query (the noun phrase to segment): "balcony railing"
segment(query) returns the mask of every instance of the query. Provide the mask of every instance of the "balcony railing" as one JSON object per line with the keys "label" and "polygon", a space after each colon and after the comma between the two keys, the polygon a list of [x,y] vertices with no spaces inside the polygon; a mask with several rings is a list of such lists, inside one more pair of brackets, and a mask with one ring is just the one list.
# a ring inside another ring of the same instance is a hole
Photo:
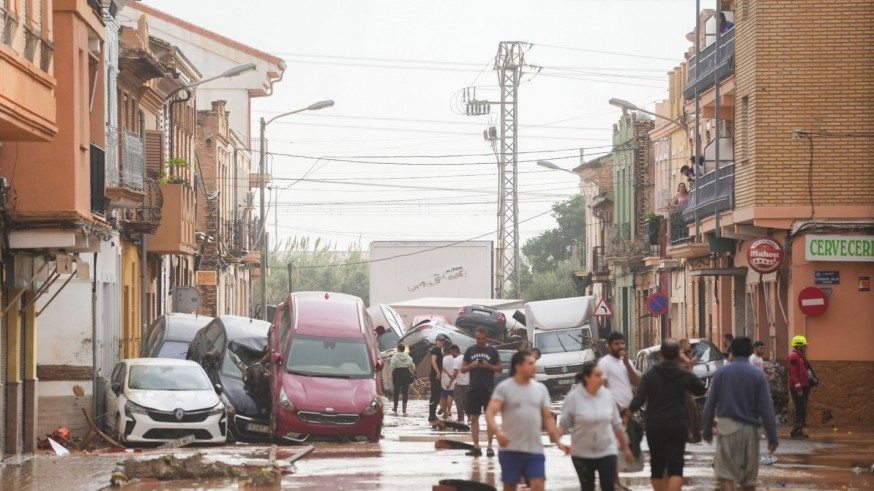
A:
{"label": "balcony railing", "polygon": [[734,163],[721,167],[698,178],[689,194],[690,198],[687,206],[683,213],[686,222],[693,222],[732,208],[734,199]]}
{"label": "balcony railing", "polygon": [[693,99],[697,90],[699,94],[714,86],[717,80],[722,81],[734,72],[734,28],[721,35],[719,42],[719,50],[715,49],[717,43],[713,43],[701,50],[698,56],[694,56],[689,60],[688,75],[688,82],[684,90],[684,98]]}
{"label": "balcony railing", "polygon": [[613,224],[605,226],[605,254],[609,257],[623,256],[629,254],[632,248],[631,231],[631,224],[626,223],[622,224]]}
{"label": "balcony railing", "polygon": [[127,131],[121,133],[122,139],[122,146],[121,179],[124,186],[134,190],[140,191],[144,191],[145,165],[145,161],[144,142],[137,134]]}
{"label": "balcony railing", "polygon": [[242,256],[248,253],[252,248],[251,234],[248,221],[244,220],[226,220],[224,226],[223,232],[224,234],[223,241],[228,253],[235,256]]}
{"label": "balcony railing", "polygon": [[609,265],[606,256],[604,246],[594,246],[592,254],[592,273],[596,276],[609,274]]}
{"label": "balcony railing", "polygon": [[105,184],[105,155],[103,150],[92,144],[90,147],[90,175],[91,193],[90,197],[91,205],[91,212],[98,214],[104,214],[106,207]]}
{"label": "balcony railing", "polygon": [[664,235],[664,221],[661,217],[653,219],[648,217],[644,222],[645,226],[644,245],[644,254],[650,257],[662,257],[662,246]]}
{"label": "balcony railing", "polygon": [[670,222],[670,241],[671,245],[678,245],[686,243],[690,241],[688,230],[688,223],[684,216],[684,212],[687,206],[688,205],[681,205],[677,206],[674,206],[671,210],[669,222]]}

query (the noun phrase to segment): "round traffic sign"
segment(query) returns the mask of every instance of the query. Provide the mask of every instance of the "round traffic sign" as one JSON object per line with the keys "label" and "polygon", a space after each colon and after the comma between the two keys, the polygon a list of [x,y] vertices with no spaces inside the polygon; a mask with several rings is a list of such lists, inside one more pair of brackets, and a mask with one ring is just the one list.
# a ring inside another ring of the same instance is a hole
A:
{"label": "round traffic sign", "polygon": [[771,273],[777,270],[783,262],[784,254],[782,247],[776,241],[766,238],[756,240],[751,243],[747,251],[747,259],[750,266],[754,271],[764,274]]}
{"label": "round traffic sign", "polygon": [[806,287],[799,293],[798,300],[799,308],[804,315],[812,317],[816,317],[825,313],[828,307],[828,297],[822,289],[815,287]]}
{"label": "round traffic sign", "polygon": [[667,295],[661,292],[657,292],[650,295],[647,299],[647,308],[650,313],[655,316],[663,316],[667,314],[670,305],[670,301]]}

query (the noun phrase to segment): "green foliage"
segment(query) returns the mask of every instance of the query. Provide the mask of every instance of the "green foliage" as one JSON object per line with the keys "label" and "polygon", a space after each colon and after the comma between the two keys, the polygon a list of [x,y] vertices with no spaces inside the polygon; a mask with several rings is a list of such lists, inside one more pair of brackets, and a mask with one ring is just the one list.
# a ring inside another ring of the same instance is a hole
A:
{"label": "green foliage", "polygon": [[581,250],[585,242],[585,200],[579,196],[573,199],[552,205],[553,215],[558,223],[558,227],[544,232],[529,240],[522,246],[522,251],[529,262],[533,273],[541,273],[554,271],[560,262],[571,260],[573,246],[579,246]]}
{"label": "green foliage", "polygon": [[556,268],[550,271],[536,273],[524,272],[522,277],[523,297],[526,302],[560,298],[573,297],[579,295],[574,287],[571,277],[574,272],[574,265],[569,261],[565,261],[558,264]]}
{"label": "green foliage", "polygon": [[[270,254],[269,259],[271,270],[267,280],[267,303],[276,305],[288,296],[288,263],[293,264],[292,287],[295,291],[320,291],[344,293],[361,297],[367,306],[369,302],[369,265],[359,243],[350,247],[345,251],[336,251],[332,242],[324,242],[319,238],[312,240],[308,237],[295,237],[278,244]],[[255,283],[255,299],[260,298],[259,282]]]}
{"label": "green foliage", "polygon": [[172,168],[188,169],[190,166],[184,158],[179,157],[175,157],[170,159],[166,162],[167,167]]}

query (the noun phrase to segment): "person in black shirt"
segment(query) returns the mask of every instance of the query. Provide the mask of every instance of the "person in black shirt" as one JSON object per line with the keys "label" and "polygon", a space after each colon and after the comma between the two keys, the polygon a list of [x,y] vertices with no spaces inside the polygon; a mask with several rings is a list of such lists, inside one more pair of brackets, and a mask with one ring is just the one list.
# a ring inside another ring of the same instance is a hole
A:
{"label": "person in black shirt", "polygon": [[445,334],[439,334],[436,339],[434,348],[430,350],[430,360],[431,368],[429,378],[431,389],[428,421],[433,422],[437,420],[437,416],[436,412],[440,402],[442,388],[440,381],[442,372],[443,358],[443,347],[448,345],[449,339]]}
{"label": "person in black shirt", "polygon": [[676,340],[670,338],[663,341],[660,350],[661,362],[643,375],[629,408],[624,417],[626,418],[646,404],[647,408],[645,417],[647,441],[649,445],[651,458],[651,479],[654,490],[680,491],[683,481],[684,454],[689,425],[685,404],[687,391],[697,396],[704,395],[706,391],[703,382],[690,371],[686,370],[679,362],[680,346]]}
{"label": "person in black shirt", "polygon": [[[466,411],[471,418],[471,429],[474,448],[465,454],[469,456],[481,456],[482,452],[479,445],[479,416],[484,412],[488,405],[495,386],[494,374],[503,370],[498,350],[492,345],[488,344],[487,330],[479,327],[475,333],[476,344],[467,349],[464,356],[461,372],[470,374],[466,406]],[[492,445],[493,436],[490,430],[487,431],[488,439],[487,456],[494,456]]]}

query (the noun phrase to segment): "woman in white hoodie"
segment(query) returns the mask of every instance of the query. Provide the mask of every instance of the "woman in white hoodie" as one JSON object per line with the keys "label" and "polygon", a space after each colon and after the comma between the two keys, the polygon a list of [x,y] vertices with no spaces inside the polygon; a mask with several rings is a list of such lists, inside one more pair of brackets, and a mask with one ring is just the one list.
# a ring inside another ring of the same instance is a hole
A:
{"label": "woman in white hoodie", "polygon": [[560,429],[571,434],[572,459],[583,491],[595,491],[595,474],[597,470],[602,490],[613,491],[617,475],[618,450],[620,446],[629,462],[634,459],[626,440],[622,421],[615,403],[609,391],[604,385],[605,381],[603,371],[594,363],[590,362],[583,365],[582,372],[576,376],[581,385],[573,388],[566,398],[559,422]]}

